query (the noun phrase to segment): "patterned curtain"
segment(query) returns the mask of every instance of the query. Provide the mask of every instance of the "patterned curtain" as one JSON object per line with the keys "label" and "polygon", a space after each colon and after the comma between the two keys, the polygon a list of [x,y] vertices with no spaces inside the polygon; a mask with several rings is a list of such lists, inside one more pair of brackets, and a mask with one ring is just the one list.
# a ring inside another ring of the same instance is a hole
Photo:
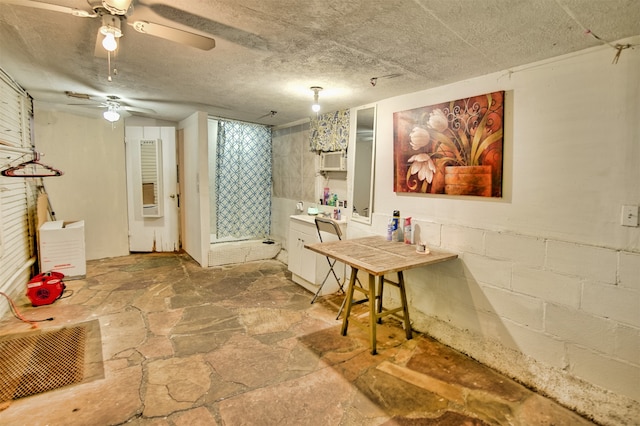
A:
{"label": "patterned curtain", "polygon": [[338,151],[347,149],[349,137],[350,118],[350,111],[346,109],[320,115],[317,119],[312,119],[310,127],[310,147],[312,151]]}
{"label": "patterned curtain", "polygon": [[230,237],[241,238],[264,238],[270,234],[271,195],[271,130],[265,126],[231,121],[219,121],[218,127],[216,191],[217,195],[216,210],[217,214],[216,233],[218,238]]}

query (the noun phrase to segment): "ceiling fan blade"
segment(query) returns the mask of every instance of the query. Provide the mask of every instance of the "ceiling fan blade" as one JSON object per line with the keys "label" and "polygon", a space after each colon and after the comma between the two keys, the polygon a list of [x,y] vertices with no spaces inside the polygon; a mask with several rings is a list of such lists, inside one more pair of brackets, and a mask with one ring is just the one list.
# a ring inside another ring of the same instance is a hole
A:
{"label": "ceiling fan blade", "polygon": [[91,95],[87,94],[88,93],[83,93],[71,91],[66,91],[64,92],[67,97],[78,99],[87,100],[92,100]]}
{"label": "ceiling fan blade", "polygon": [[135,30],[141,33],[151,35],[168,40],[198,48],[204,50],[212,50],[215,46],[215,40],[209,37],[178,29],[158,24],[145,21],[136,21],[128,24],[133,26]]}
{"label": "ceiling fan blade", "polygon": [[137,112],[147,114],[155,114],[156,112],[155,110],[137,107],[134,107],[123,105],[119,108],[129,112]]}
{"label": "ceiling fan blade", "polygon": [[57,5],[37,1],[27,0],[0,0],[0,3],[12,4],[27,7],[36,8],[70,14],[75,16],[82,17],[86,17],[93,18],[98,16],[95,12],[91,11],[91,12],[83,10]]}
{"label": "ceiling fan blade", "polygon": [[91,104],[89,103],[69,103],[65,105],[74,106],[80,106],[88,108],[107,108],[108,106],[102,103]]}

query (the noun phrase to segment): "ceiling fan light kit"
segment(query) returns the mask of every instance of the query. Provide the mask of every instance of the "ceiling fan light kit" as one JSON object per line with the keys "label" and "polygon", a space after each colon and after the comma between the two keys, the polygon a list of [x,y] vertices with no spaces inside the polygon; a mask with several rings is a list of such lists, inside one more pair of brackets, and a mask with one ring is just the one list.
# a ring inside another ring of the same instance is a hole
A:
{"label": "ceiling fan light kit", "polygon": [[312,111],[316,112],[316,113],[320,111],[319,96],[319,91],[323,90],[323,88],[318,86],[313,86],[310,88],[314,93],[314,102],[312,105]]}
{"label": "ceiling fan light kit", "polygon": [[120,115],[117,111],[120,107],[120,103],[110,100],[109,99],[106,103],[108,109],[107,110],[103,112],[103,117],[108,121],[112,123],[117,121],[120,119]]}
{"label": "ceiling fan light kit", "polygon": [[102,25],[100,28],[100,32],[104,37],[102,44],[107,51],[112,52],[116,50],[118,46],[117,39],[122,36],[121,23],[120,18],[113,15],[102,15]]}
{"label": "ceiling fan light kit", "polygon": [[105,36],[105,49],[112,51],[117,48],[117,39],[124,35],[121,25],[123,19],[138,32],[204,50],[212,50],[215,46],[215,41],[210,35],[189,30],[176,28],[172,26],[141,20],[137,17],[138,13],[134,9],[141,10],[150,9],[144,4],[134,8],[134,0],[87,0],[92,10],[89,11],[35,0],[0,0],[0,3],[14,4],[23,7],[28,7],[69,14],[77,17],[88,18],[101,18],[102,22],[99,33]]}
{"label": "ceiling fan light kit", "polygon": [[[112,82],[112,70],[115,75],[118,71],[112,67],[112,53],[118,49],[119,39],[125,35],[123,29],[123,22],[139,33],[148,35],[206,51],[213,49],[215,45],[215,39],[207,33],[178,28],[170,25],[162,24],[139,19],[143,17],[153,16],[153,10],[144,3],[140,4],[135,0],[86,0],[91,10],[86,10],[55,4],[56,0],[0,0],[0,4],[4,3],[18,6],[38,9],[50,12],[62,13],[82,18],[99,19],[101,24],[97,33],[95,56],[103,57],[99,43],[107,52],[108,76],[107,81]],[[108,96],[107,102],[97,105],[102,108],[107,108],[103,113],[103,118],[112,123],[117,122],[121,117],[120,111],[133,112],[145,114],[155,114],[155,110],[129,106],[118,101],[116,96]],[[66,96],[84,100],[91,100],[91,95],[67,91]],[[276,112],[271,112],[272,117]]]}
{"label": "ceiling fan light kit", "polygon": [[120,119],[120,115],[117,111],[111,110],[106,110],[108,111],[104,111],[103,116],[106,120],[112,123],[117,121]]}

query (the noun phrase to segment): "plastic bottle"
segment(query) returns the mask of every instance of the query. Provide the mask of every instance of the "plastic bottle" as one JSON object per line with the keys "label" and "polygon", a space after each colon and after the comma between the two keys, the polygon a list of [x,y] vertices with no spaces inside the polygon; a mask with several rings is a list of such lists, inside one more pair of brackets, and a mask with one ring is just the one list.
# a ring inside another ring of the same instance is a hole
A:
{"label": "plastic bottle", "polygon": [[407,217],[404,221],[404,226],[403,230],[404,238],[404,243],[409,245],[412,244],[412,232],[411,217]]}
{"label": "plastic bottle", "polygon": [[388,241],[392,241],[393,237],[393,219],[389,219],[387,229],[387,239]]}
{"label": "plastic bottle", "polygon": [[400,241],[399,236],[399,225],[400,213],[397,209],[393,211],[392,226],[392,233],[391,240],[394,241]]}

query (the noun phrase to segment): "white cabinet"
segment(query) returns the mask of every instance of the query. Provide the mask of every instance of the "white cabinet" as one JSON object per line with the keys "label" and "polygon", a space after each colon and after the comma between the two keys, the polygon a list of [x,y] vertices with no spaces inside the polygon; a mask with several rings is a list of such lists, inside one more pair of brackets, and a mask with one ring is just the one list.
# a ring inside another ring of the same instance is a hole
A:
{"label": "white cabinet", "polygon": [[[320,255],[305,248],[304,245],[319,242],[318,236],[313,216],[305,215],[295,215],[290,217],[288,245],[288,268],[292,273],[292,280],[315,294],[329,270],[329,266],[326,257]],[[337,291],[340,287],[331,273],[324,286],[320,295],[326,295]],[[334,268],[342,283],[344,280],[344,264],[337,262]],[[323,233],[323,241],[337,240],[337,236]],[[342,233],[346,236],[346,221],[339,221]]]}

